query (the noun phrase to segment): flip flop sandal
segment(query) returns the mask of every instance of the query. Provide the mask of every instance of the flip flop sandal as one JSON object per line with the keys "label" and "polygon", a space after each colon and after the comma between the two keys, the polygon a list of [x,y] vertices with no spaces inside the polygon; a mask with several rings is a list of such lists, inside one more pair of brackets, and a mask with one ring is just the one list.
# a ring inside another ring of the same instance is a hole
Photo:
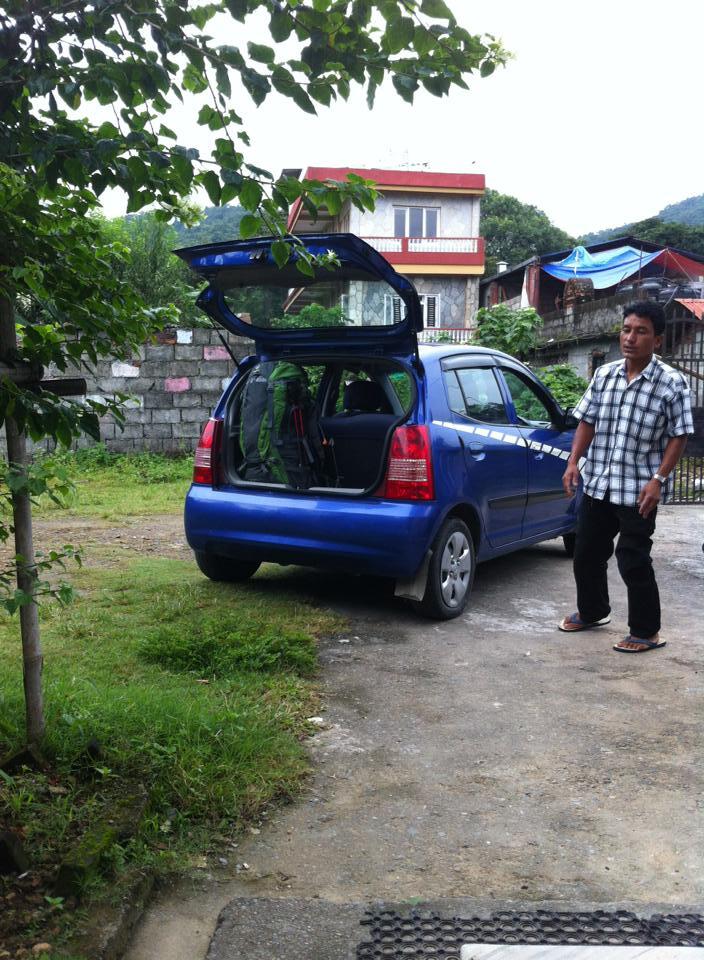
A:
{"label": "flip flop sandal", "polygon": [[642,645],[639,649],[632,649],[626,648],[617,644],[613,645],[613,649],[619,652],[630,654],[641,653],[647,652],[651,650],[660,648],[666,646],[666,641],[654,640],[650,640],[639,638],[635,638],[629,635],[619,643],[630,642]]}
{"label": "flip flop sandal", "polygon": [[597,621],[589,622],[584,622],[576,611],[567,617],[558,625],[558,629],[564,632],[577,632],[595,628],[610,623],[610,616],[607,616]]}

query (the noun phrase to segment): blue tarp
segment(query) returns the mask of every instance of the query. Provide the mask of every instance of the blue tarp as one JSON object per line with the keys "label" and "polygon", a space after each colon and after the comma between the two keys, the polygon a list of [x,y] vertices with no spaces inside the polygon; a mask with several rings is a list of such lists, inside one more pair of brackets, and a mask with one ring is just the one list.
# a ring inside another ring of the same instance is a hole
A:
{"label": "blue tarp", "polygon": [[561,261],[542,265],[542,270],[562,281],[566,281],[575,277],[592,279],[595,290],[614,286],[626,278],[637,273],[661,255],[663,251],[648,253],[639,250],[629,245],[590,254],[583,246],[576,246],[567,257]]}

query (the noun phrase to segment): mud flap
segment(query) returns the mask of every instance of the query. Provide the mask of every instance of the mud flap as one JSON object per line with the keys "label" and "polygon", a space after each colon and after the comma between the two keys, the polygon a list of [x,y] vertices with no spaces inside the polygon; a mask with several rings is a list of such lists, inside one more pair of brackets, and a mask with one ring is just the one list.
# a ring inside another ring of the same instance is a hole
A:
{"label": "mud flap", "polygon": [[418,570],[412,578],[396,580],[394,594],[397,597],[420,601],[422,601],[424,597],[426,589],[429,566],[432,555],[432,551],[428,550]]}

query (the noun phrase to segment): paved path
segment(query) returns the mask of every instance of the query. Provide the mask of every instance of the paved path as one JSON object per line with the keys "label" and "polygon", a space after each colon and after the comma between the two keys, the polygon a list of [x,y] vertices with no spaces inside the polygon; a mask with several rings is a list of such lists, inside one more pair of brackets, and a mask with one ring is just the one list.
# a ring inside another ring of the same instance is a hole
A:
{"label": "paved path", "polygon": [[[286,583],[350,615],[350,631],[322,646],[325,727],[311,743],[316,768],[307,794],[223,856],[248,866],[162,892],[138,932],[127,960],[196,960],[206,954],[220,910],[236,897],[240,917],[248,898],[262,898],[271,926],[258,934],[263,956],[331,960],[331,941],[318,952],[271,952],[278,937],[274,904],[288,898],[312,902],[309,919],[340,911],[357,924],[360,903],[465,897],[478,904],[624,904],[647,911],[652,905],[696,905],[704,902],[701,757],[704,566],[704,507],[662,508],[655,554],[665,613],[664,649],[633,657],[615,653],[610,646],[626,633],[625,593],[612,563],[613,623],[601,630],[570,637],[557,631],[554,625],[575,607],[571,568],[558,540],[479,567],[472,604],[464,618],[445,625],[418,620],[377,584],[291,569]],[[210,958],[256,960],[260,954],[242,950],[235,931],[223,939],[227,911]],[[348,943],[333,955],[347,957]]]}

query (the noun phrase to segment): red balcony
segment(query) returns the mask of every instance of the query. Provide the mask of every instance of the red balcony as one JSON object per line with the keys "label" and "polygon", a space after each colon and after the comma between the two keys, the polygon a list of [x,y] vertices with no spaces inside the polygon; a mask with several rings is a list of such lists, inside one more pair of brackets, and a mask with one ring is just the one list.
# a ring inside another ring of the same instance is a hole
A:
{"label": "red balcony", "polygon": [[458,267],[458,272],[462,272],[461,268],[472,267],[484,267],[484,239],[480,237],[427,237],[422,238],[402,237],[367,237],[362,237],[392,264],[418,268],[429,266]]}

